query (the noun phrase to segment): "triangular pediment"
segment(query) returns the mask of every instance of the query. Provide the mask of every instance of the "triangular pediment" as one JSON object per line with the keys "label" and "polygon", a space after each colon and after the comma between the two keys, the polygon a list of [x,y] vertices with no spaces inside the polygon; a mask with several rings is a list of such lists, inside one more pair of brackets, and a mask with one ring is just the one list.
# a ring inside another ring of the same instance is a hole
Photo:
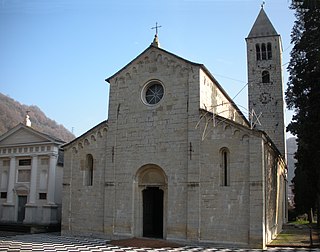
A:
{"label": "triangular pediment", "polygon": [[[57,140],[53,138],[34,129],[30,127],[26,126],[22,124],[18,124],[18,125],[7,132],[1,136],[0,137],[0,146],[9,146],[33,144],[46,143],[53,143]],[[63,143],[62,140],[61,143]],[[61,141],[56,141],[59,142]]]}
{"label": "triangular pediment", "polygon": [[152,44],[135,58],[130,62],[113,75],[106,79],[105,81],[110,82],[112,79],[122,75],[122,74],[135,65],[139,66],[139,62],[142,62],[149,63],[145,61],[152,61],[152,60],[156,61],[158,59],[153,59],[150,57],[156,57],[157,53],[160,53],[164,55],[169,59],[169,58],[175,61],[182,61],[182,62],[197,66],[204,66],[201,64],[189,61],[181,57],[163,49],[159,47],[153,46]]}

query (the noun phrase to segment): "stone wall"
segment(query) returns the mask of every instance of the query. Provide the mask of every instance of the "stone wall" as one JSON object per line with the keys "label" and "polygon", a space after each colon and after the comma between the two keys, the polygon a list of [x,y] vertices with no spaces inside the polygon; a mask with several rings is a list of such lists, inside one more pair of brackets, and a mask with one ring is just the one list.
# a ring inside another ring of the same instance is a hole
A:
{"label": "stone wall", "polygon": [[[65,164],[62,233],[68,233],[101,236],[111,239],[143,236],[143,192],[151,187],[160,189],[163,193],[163,239],[176,241],[232,244],[254,247],[264,247],[266,243],[266,222],[275,217],[274,213],[269,211],[274,205],[275,194],[281,191],[280,187],[274,190],[273,185],[281,185],[270,175],[270,181],[266,181],[271,164],[278,157],[269,154],[270,162],[265,161],[265,153],[271,153],[272,147],[261,131],[252,130],[219,88],[199,64],[191,63],[160,49],[151,47],[109,79],[111,87],[108,127],[102,123],[65,147]],[[145,89],[151,81],[155,81],[164,87],[164,97],[156,104],[148,104],[144,98]],[[92,186],[86,186],[86,157],[90,153],[94,160],[94,178]],[[222,101],[227,114],[219,108],[214,111],[227,117],[214,114],[202,109],[201,104],[212,107]],[[266,183],[271,183],[268,193],[266,196]]]}
{"label": "stone wall", "polygon": [[[111,228],[111,216],[105,221],[110,231],[112,227],[114,235],[123,236],[133,236],[142,235],[141,210],[135,219],[135,212],[142,206],[136,206],[136,200],[140,198],[142,188],[134,184],[134,179],[139,180],[139,168],[148,165],[161,168],[167,178],[164,198],[166,210],[164,214],[164,224],[165,236],[169,238],[186,239],[186,207],[187,201],[186,187],[188,160],[188,111],[194,104],[189,101],[189,85],[197,81],[196,70],[189,64],[157,49],[150,49],[121,71],[111,82],[110,94],[109,127],[107,147],[107,163],[113,168],[105,170],[111,179],[109,183],[115,188],[107,193],[113,199],[114,209],[108,208],[109,212],[114,211],[114,224]],[[150,80],[158,80],[164,87],[165,92],[163,99],[155,106],[146,105],[143,99],[143,90]],[[198,92],[196,88],[193,92]]]}
{"label": "stone wall", "polygon": [[[107,140],[107,124],[104,122],[79,138],[75,141],[68,144],[64,150],[64,169],[63,184],[62,233],[77,233],[89,235],[99,233],[103,233],[104,205],[104,189],[105,179],[104,175],[105,165],[105,144]],[[87,155],[92,155],[93,159],[93,178],[92,185],[87,184],[88,167],[86,163]]]}
{"label": "stone wall", "polygon": [[241,113],[235,105],[234,105],[232,100],[228,97],[226,95],[222,89],[220,89],[220,85],[214,80],[201,68],[200,71],[200,81],[199,79],[200,95],[199,108],[200,108],[215,114],[231,120],[243,125],[247,125],[247,121],[243,117]]}

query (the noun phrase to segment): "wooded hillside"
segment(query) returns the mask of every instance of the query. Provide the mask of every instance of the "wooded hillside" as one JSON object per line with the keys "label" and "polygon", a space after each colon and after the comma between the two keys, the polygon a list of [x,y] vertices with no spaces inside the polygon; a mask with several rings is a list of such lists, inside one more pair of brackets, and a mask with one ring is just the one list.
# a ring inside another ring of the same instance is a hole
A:
{"label": "wooded hillside", "polygon": [[24,123],[25,116],[28,110],[32,124],[32,128],[46,134],[53,136],[67,142],[72,140],[76,137],[62,125],[53,120],[49,119],[38,107],[34,105],[30,106],[24,105],[7,96],[0,93],[0,136],[6,132],[20,123]]}

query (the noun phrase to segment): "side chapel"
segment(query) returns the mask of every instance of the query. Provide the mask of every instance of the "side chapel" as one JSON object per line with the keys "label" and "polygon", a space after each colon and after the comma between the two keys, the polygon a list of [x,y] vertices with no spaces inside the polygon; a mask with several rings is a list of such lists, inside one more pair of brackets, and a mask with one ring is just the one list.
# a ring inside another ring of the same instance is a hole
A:
{"label": "side chapel", "polygon": [[264,248],[281,230],[286,218],[286,179],[284,109],[281,61],[281,39],[262,8],[247,38],[249,106],[251,117],[247,119],[222,87],[204,65],[189,61],[161,48],[156,34],[153,43],[128,64],[106,80],[110,85],[109,119],[99,124],[73,141],[64,146],[64,163],[62,229],[62,234],[97,236],[113,239],[136,237],[152,237],[187,243],[207,243],[258,248]]}

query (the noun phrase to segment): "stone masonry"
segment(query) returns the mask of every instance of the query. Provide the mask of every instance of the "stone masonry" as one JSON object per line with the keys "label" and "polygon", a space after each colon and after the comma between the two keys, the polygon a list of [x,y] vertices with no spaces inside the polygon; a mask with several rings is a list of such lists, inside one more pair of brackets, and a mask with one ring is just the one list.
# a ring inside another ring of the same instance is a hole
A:
{"label": "stone masonry", "polygon": [[160,48],[156,37],[154,43],[123,68],[106,80],[110,85],[110,102],[108,120],[98,125],[64,147],[65,155],[62,225],[62,233],[67,234],[77,234],[115,239],[134,237],[152,237],[188,243],[209,243],[264,248],[281,229],[286,219],[285,174],[285,163],[277,146],[264,131],[253,129],[248,121],[220,85],[203,65],[191,62]]}

